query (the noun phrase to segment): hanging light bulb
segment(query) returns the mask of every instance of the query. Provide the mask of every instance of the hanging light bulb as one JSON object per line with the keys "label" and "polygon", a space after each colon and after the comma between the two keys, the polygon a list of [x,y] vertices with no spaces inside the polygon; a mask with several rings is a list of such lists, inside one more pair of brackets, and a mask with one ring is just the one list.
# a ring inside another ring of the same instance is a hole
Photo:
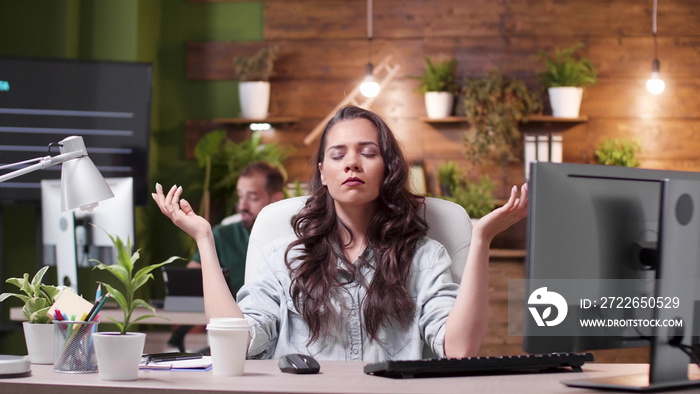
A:
{"label": "hanging light bulb", "polygon": [[657,52],[657,0],[654,0],[653,7],[653,16],[652,27],[654,43],[654,60],[652,64],[652,71],[650,79],[647,80],[646,84],[647,90],[651,93],[656,95],[660,94],[664,91],[665,87],[665,82],[661,79],[660,74],[660,63],[658,59]]}
{"label": "hanging light bulb", "polygon": [[373,65],[371,62],[373,27],[372,23],[373,21],[373,4],[372,0],[367,0],[367,29],[368,51],[368,61],[366,68],[365,76],[360,86],[360,91],[363,96],[368,97],[376,97],[380,91],[380,86],[373,76]]}
{"label": "hanging light bulb", "polygon": [[660,62],[656,59],[654,59],[652,67],[652,71],[650,79],[647,80],[646,84],[647,90],[651,93],[656,95],[660,94],[664,91],[665,87],[665,83],[660,77],[659,68],[660,70]]}
{"label": "hanging light bulb", "polygon": [[371,62],[366,65],[366,74],[360,86],[360,92],[366,97],[374,97],[378,95],[380,90],[380,86],[373,76],[373,66]]}

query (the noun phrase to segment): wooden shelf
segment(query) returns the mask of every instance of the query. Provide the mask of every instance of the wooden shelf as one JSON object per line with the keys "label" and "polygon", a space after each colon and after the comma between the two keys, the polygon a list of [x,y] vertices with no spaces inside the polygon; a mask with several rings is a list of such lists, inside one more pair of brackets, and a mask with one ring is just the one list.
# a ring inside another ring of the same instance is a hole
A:
{"label": "wooden shelf", "polygon": [[272,117],[268,118],[259,119],[241,118],[220,118],[197,120],[190,120],[187,122],[197,123],[212,124],[244,125],[246,124],[257,123],[282,124],[286,124],[297,123],[299,120],[299,118],[293,117]]}
{"label": "wooden shelf", "polygon": [[526,249],[490,249],[489,256],[491,258],[514,259],[524,259],[526,256]]}
{"label": "wooden shelf", "polygon": [[440,118],[436,118],[420,117],[419,119],[424,122],[429,123],[468,123],[468,118],[463,116],[448,116],[450,117]]}
{"label": "wooden shelf", "polygon": [[[547,122],[570,123],[579,123],[588,121],[588,116],[580,116],[576,118],[568,118],[556,117],[549,115],[534,114],[528,117],[528,122]],[[468,123],[469,121],[467,117],[463,116],[449,116],[451,117],[439,118],[432,118],[424,117],[418,118],[422,121],[429,123]]]}
{"label": "wooden shelf", "polygon": [[279,126],[276,130],[282,130],[291,125],[299,122],[299,118],[279,116],[261,119],[239,118],[224,118],[202,119],[191,119],[185,121],[185,146],[184,148],[185,158],[190,159],[194,158],[194,148],[201,137],[211,131],[221,129],[231,132],[237,133],[244,132],[251,132],[248,128],[250,124],[257,123],[266,123]]}

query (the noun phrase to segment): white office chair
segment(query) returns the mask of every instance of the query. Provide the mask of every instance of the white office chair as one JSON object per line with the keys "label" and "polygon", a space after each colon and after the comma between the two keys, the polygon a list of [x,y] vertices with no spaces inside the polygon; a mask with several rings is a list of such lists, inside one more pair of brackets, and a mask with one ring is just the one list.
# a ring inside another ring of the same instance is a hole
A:
{"label": "white office chair", "polygon": [[[426,213],[425,217],[429,227],[427,236],[440,242],[446,249],[452,260],[451,271],[454,283],[460,283],[464,267],[469,250],[471,239],[472,223],[464,208],[454,203],[439,198],[425,197]],[[263,248],[269,243],[277,239],[293,234],[293,230],[290,223],[291,217],[302,208],[307,197],[303,196],[286,199],[266,206],[259,214],[252,229],[246,259],[245,282],[250,282],[263,259]]]}

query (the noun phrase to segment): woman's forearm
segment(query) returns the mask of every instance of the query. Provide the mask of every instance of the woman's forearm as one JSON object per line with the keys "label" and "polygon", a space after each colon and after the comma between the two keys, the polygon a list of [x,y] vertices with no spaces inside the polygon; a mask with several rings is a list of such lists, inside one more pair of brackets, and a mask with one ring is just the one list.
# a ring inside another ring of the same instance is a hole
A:
{"label": "woman's forearm", "polygon": [[489,272],[488,264],[490,240],[484,238],[475,231],[470,248],[456,301],[447,319],[444,350],[447,357],[471,357],[476,355],[486,335],[488,327],[489,304],[488,299],[488,288]]}
{"label": "woman's forearm", "polygon": [[203,285],[205,312],[207,319],[214,317],[243,317],[243,313],[238,306],[229,288],[220,266],[215,246],[213,235],[197,240],[197,245],[200,253]]}

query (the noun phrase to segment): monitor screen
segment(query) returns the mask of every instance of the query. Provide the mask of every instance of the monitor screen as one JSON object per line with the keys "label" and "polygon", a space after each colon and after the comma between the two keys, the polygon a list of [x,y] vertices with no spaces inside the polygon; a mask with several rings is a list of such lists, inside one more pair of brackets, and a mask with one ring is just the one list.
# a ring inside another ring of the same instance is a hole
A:
{"label": "monitor screen", "polygon": [[[566,352],[652,345],[651,375],[662,380],[687,368],[688,356],[668,339],[678,335],[678,341],[688,345],[696,342],[698,327],[694,325],[699,297],[696,293],[700,261],[700,214],[700,173],[564,163],[533,163],[531,167],[529,216],[528,215],[524,319],[524,350],[533,353]],[[676,370],[659,372],[666,365]]]}
{"label": "monitor screen", "polygon": [[[152,79],[152,65],[145,63],[26,58],[0,58],[0,150],[0,166],[59,153],[55,147],[49,152],[48,145],[72,135],[82,136],[90,157],[104,177],[129,177],[134,178],[137,204],[146,204],[148,149]],[[60,179],[61,166],[57,165],[0,183],[0,202],[40,202],[40,179]]]}

